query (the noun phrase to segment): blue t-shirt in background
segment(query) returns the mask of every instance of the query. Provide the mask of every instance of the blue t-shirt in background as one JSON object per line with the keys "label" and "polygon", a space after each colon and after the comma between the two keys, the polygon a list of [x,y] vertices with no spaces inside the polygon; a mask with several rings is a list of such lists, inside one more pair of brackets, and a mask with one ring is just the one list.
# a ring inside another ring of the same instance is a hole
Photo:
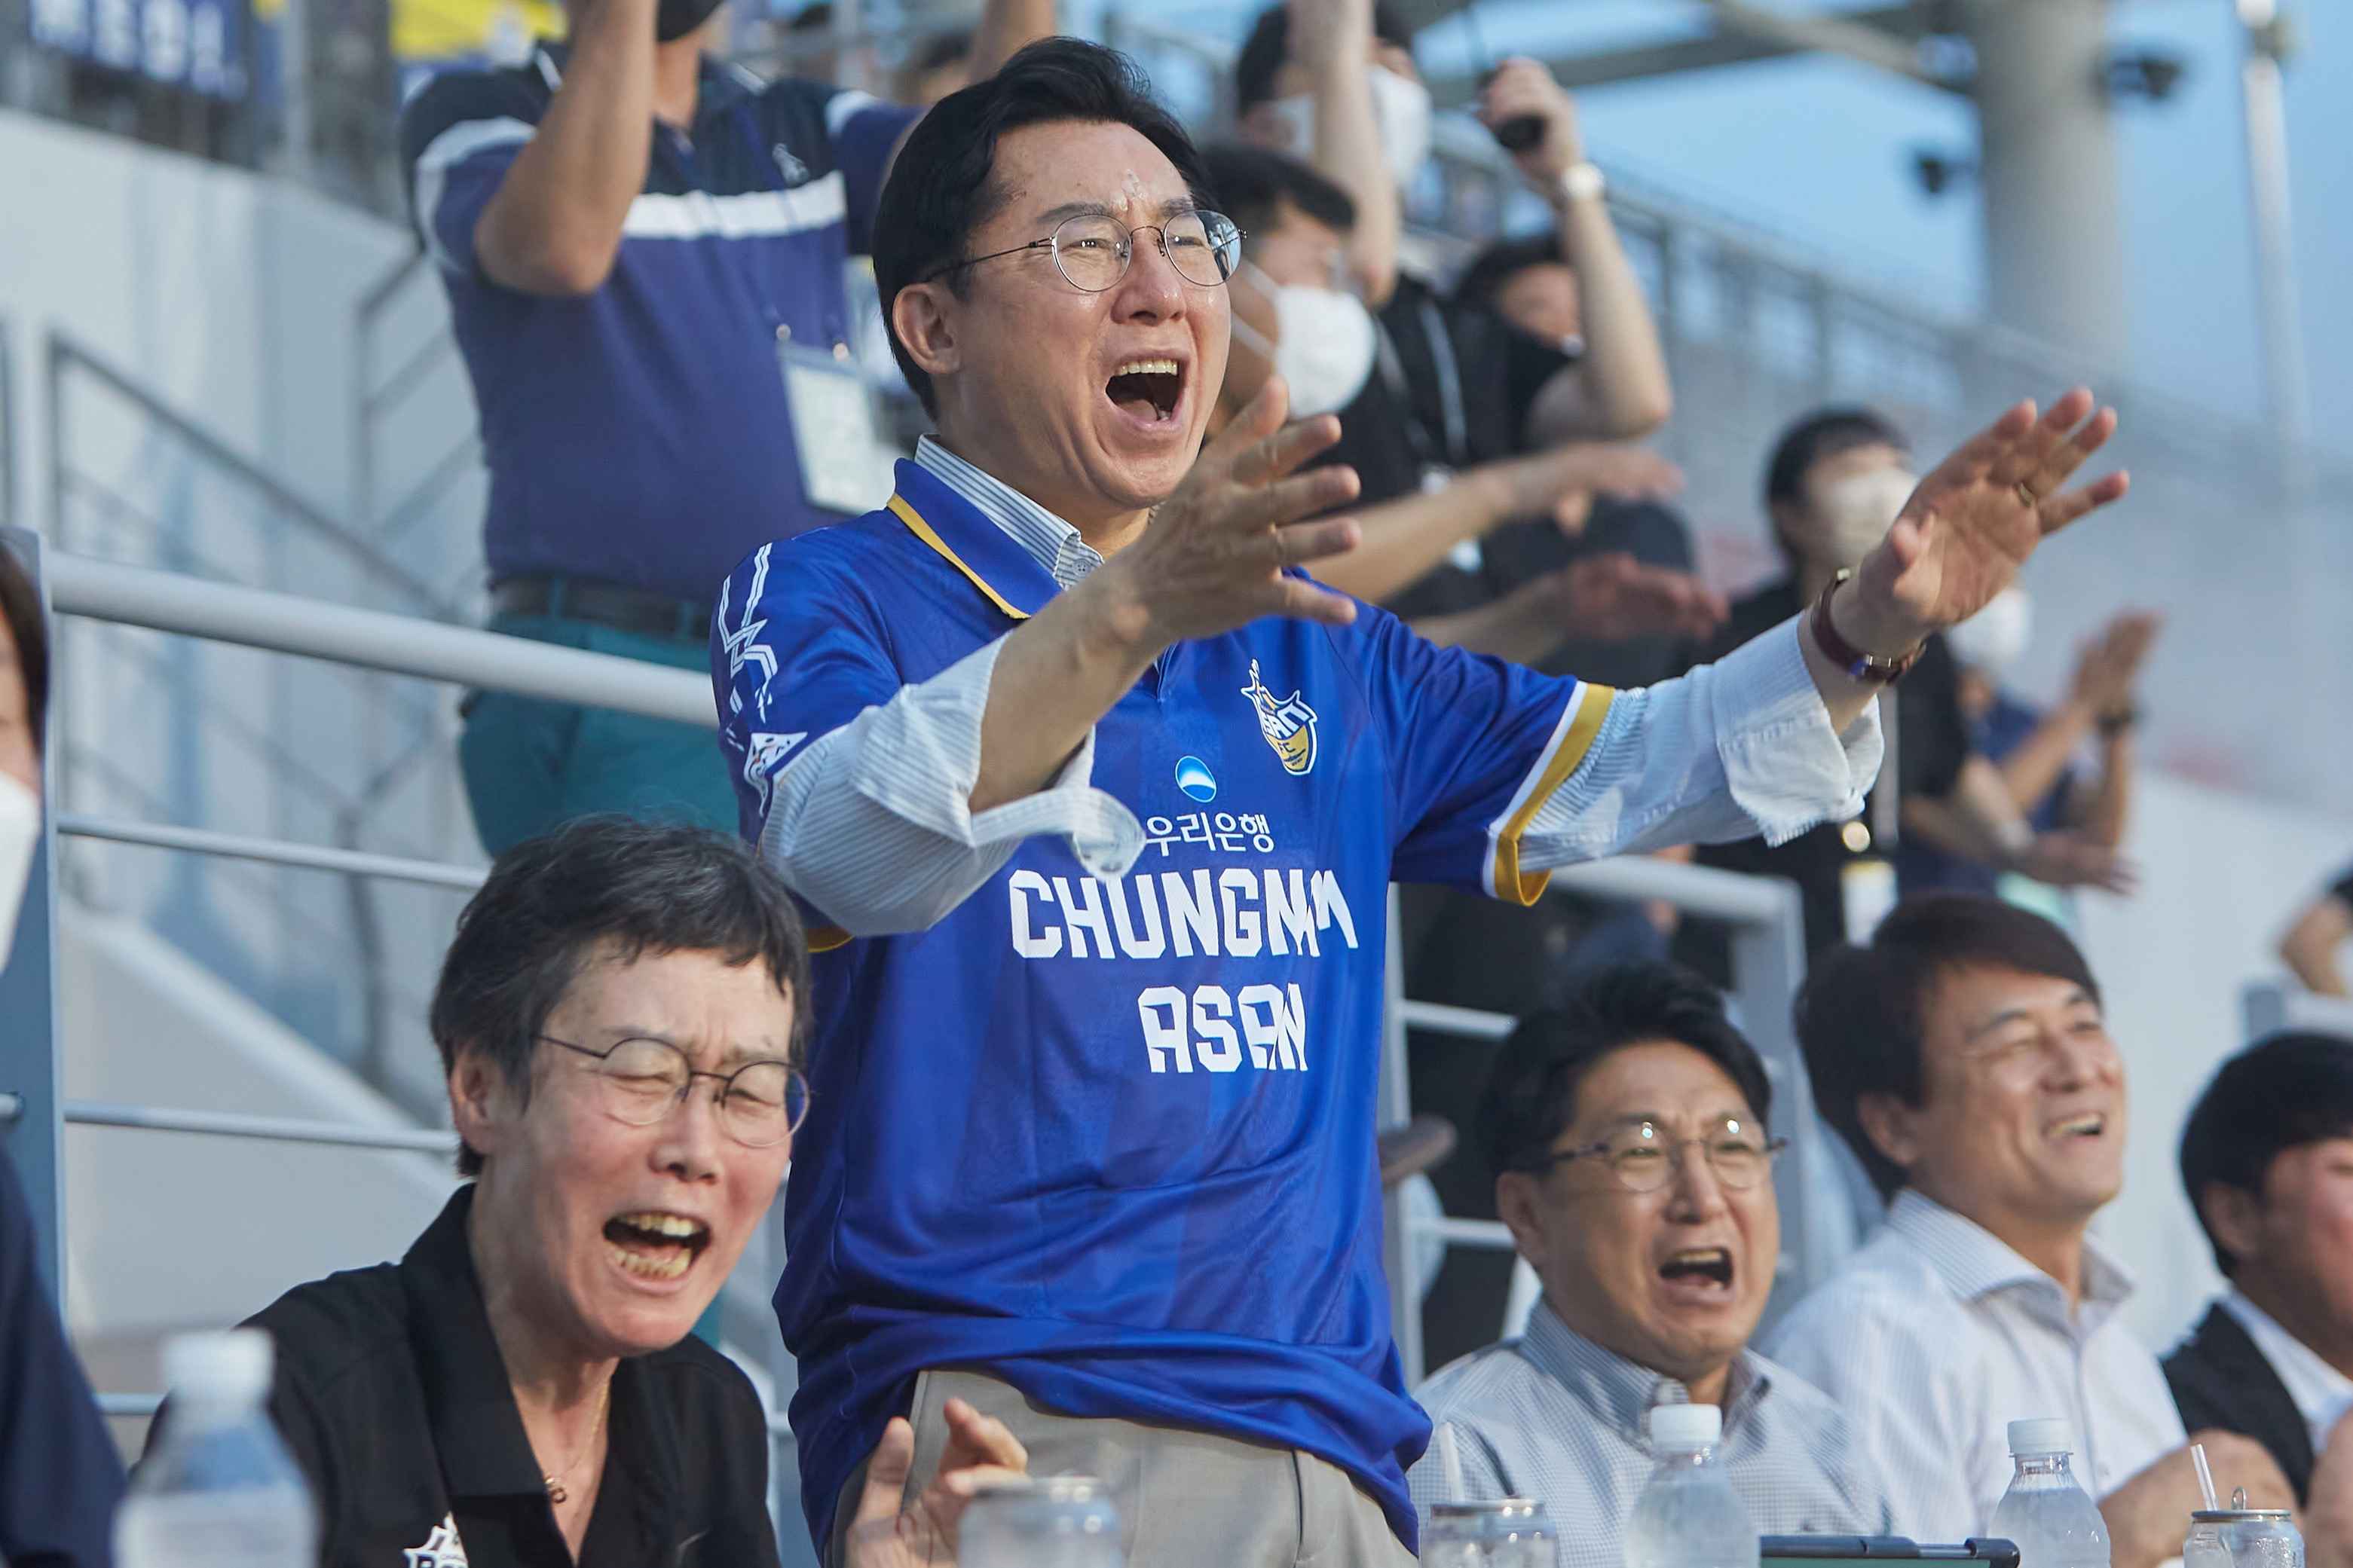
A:
{"label": "blue t-shirt in background", "polygon": [[447,288],[456,333],[477,395],[490,488],[484,542],[491,581],[545,574],[583,577],[698,602],[756,544],[839,519],[807,501],[778,355],[779,338],[828,354],[852,342],[844,270],[849,255],[864,251],[891,150],[919,112],[811,81],[763,82],[737,68],[705,59],[692,130],[654,124],[645,189],[631,205],[612,274],[582,298],[550,298],[503,289],[481,271],[472,243],[478,219],[554,98],[565,54],[561,46],[543,45],[519,68],[453,71],[432,79],[403,110],[401,134],[415,221]]}
{"label": "blue t-shirt in background", "polygon": [[[1590,745],[1613,697],[1609,689],[1430,645],[1378,608],[1339,629],[1274,617],[1170,649],[1096,726],[1092,783],[1134,812],[1148,843],[1124,879],[1090,876],[1062,837],[1031,837],[973,895],[928,931],[847,941],[815,959],[811,1113],[796,1143],[777,1317],[801,1373],[792,1408],[812,1530],[827,1540],[838,1493],[927,1366],[982,1368],[1059,1412],[1195,1428],[1315,1453],[1346,1468],[1411,1544],[1416,1527],[1403,1477],[1430,1432],[1404,1384],[1388,1318],[1375,1132],[1388,882],[1432,879],[1533,900],[1545,879],[1518,868],[1518,835]],[[728,581],[713,632],[714,679],[746,834],[761,833],[776,760],[980,649],[1052,598],[1055,582],[1018,543],[924,468],[899,464],[898,494],[956,559],[887,510],[762,549]]]}

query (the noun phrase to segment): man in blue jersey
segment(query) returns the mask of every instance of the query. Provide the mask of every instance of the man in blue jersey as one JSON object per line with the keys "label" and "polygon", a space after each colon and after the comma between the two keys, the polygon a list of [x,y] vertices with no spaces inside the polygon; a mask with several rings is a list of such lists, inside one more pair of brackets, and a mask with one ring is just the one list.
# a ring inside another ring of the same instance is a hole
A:
{"label": "man in blue jersey", "polygon": [[[718,43],[717,0],[569,0],[571,42],[541,44],[519,68],[439,75],[402,112],[401,135],[415,222],[442,280],[478,405],[490,484],[485,541],[497,630],[687,668],[702,668],[712,585],[754,545],[861,510],[801,448],[804,430],[837,432],[866,413],[861,387],[845,363],[852,330],[843,268],[864,248],[888,158],[918,112],[813,81],[765,82],[703,55]],[[469,699],[461,754],[478,830],[493,855],[573,816],[607,809],[723,826],[733,804],[695,728],[494,693]],[[1051,29],[1051,0],[990,0],[978,55],[984,73],[1022,42]]]}
{"label": "man in blue jersey", "polygon": [[1416,1534],[1403,1473],[1430,1430],[1404,1388],[1388,1324],[1374,1134],[1386,888],[1392,879],[1442,880],[1526,901],[1557,864],[1705,836],[1787,835],[1858,805],[1882,752],[1870,700],[1929,631],[1975,610],[2049,532],[2124,491],[2120,476],[2064,495],[2058,487],[2114,426],[2078,391],[2041,419],[2019,406],[1929,476],[1885,544],[1814,614],[1674,682],[1622,693],[1435,647],[1295,569],[1351,547],[1356,525],[1318,514],[1355,493],[1353,472],[1299,467],[1338,436],[1329,416],[1285,428],[1279,383],[1204,448],[1201,437],[1225,367],[1234,226],[1212,210],[1193,146],[1116,54],[1052,39],[935,108],[911,137],[878,210],[876,269],[901,365],[938,421],[881,511],[754,552],[714,609],[713,676],[746,830],[814,913],[813,1103],[790,1188],[779,1320],[802,1373],[793,1406],[811,1527],[838,1562],[839,1500],[892,1415],[913,1414],[920,1476],[942,1445],[939,1409],[952,1394],[1007,1422],[1041,1472],[1085,1468],[1114,1487],[1135,1563],[1403,1563]]}

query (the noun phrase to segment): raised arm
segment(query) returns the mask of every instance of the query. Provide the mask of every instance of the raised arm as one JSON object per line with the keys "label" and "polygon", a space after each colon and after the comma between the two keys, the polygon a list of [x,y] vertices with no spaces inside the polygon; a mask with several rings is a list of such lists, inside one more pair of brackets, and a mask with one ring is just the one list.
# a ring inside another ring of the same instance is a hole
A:
{"label": "raised arm", "polygon": [[1394,292],[1403,205],[1378,136],[1368,65],[1375,39],[1372,0],[1287,0],[1287,49],[1309,77],[1314,105],[1314,144],[1309,160],[1316,170],[1345,191],[1355,205],[1356,221],[1347,244],[1351,270],[1366,302],[1377,311]]}
{"label": "raised arm", "polygon": [[1056,0],[986,0],[971,52],[971,77],[976,81],[995,74],[1011,56],[1029,44],[1057,33]]}
{"label": "raised arm", "polygon": [[1538,393],[1522,435],[1532,447],[1580,439],[1623,439],[1644,435],[1662,425],[1672,410],[1670,374],[1647,300],[1618,238],[1596,174],[1587,163],[1572,100],[1540,62],[1518,57],[1502,66],[1484,91],[1479,115],[1490,126],[1529,116],[1544,123],[1544,137],[1514,158],[1522,173],[1554,208],[1563,257],[1577,276],[1585,357],[1555,374]]}
{"label": "raised arm", "polygon": [[615,264],[630,205],[643,187],[649,157],[655,89],[656,0],[587,0],[575,10],[572,47],[560,85],[535,132],[522,146],[478,221],[474,235],[476,260],[491,280],[520,292],[577,297],[600,288]]}
{"label": "raised arm", "polygon": [[1567,533],[1581,531],[1596,491],[1644,499],[1664,499],[1681,491],[1681,471],[1662,457],[1638,447],[1578,445],[1546,453],[1484,464],[1466,470],[1440,490],[1413,493],[1356,513],[1363,537],[1358,548],[1319,567],[1318,580],[1358,598],[1381,603],[1419,579],[1464,541],[1480,539],[1506,521],[1549,513]]}

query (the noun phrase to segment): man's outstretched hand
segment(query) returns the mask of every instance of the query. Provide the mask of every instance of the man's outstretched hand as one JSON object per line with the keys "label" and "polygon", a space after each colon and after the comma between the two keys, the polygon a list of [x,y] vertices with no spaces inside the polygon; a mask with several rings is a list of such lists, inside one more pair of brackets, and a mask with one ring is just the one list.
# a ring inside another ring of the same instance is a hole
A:
{"label": "man's outstretched hand", "polygon": [[2078,387],[2063,395],[2038,420],[2032,401],[2021,402],[1938,464],[1918,485],[1882,544],[1866,558],[1832,608],[1832,623],[1846,638],[1873,655],[1898,656],[1932,634],[1968,619],[2008,585],[2044,539],[2126,494],[2128,478],[2119,471],[2070,490],[2063,487],[2077,468],[2113,435],[2117,423],[2114,409],[2097,408],[2090,390]]}
{"label": "man's outstretched hand", "polygon": [[902,1508],[913,1458],[914,1440],[912,1426],[902,1417],[892,1417],[869,1464],[858,1510],[846,1539],[849,1568],[955,1568],[958,1522],[973,1497],[987,1485],[1025,1474],[1029,1457],[1022,1446],[1000,1422],[982,1415],[962,1399],[949,1399],[943,1409],[951,1434],[936,1476],[912,1506]]}

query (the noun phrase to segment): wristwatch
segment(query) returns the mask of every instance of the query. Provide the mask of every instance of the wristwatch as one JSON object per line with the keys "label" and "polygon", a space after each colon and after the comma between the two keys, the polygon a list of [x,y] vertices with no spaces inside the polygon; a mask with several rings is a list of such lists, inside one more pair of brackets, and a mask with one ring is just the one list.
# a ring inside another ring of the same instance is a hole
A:
{"label": "wristwatch", "polygon": [[1562,173],[1557,184],[1563,202],[1600,198],[1605,193],[1608,185],[1602,172],[1594,163],[1588,161],[1575,163]]}
{"label": "wristwatch", "polygon": [[1854,575],[1852,568],[1842,568],[1835,574],[1816,601],[1808,618],[1810,634],[1824,656],[1857,683],[1884,685],[1895,682],[1917,662],[1925,649],[1925,640],[1894,659],[1873,655],[1856,648],[1835,630],[1829,609],[1836,590]]}

